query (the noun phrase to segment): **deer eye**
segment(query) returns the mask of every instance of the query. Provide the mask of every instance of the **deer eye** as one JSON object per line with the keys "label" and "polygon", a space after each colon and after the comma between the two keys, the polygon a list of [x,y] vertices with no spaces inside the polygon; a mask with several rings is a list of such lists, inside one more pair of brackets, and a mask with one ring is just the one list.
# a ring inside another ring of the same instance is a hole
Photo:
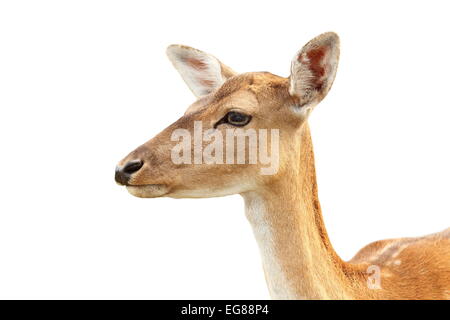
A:
{"label": "deer eye", "polygon": [[232,111],[227,114],[225,118],[227,123],[228,123],[235,126],[244,126],[248,124],[251,120],[251,116],[237,112]]}

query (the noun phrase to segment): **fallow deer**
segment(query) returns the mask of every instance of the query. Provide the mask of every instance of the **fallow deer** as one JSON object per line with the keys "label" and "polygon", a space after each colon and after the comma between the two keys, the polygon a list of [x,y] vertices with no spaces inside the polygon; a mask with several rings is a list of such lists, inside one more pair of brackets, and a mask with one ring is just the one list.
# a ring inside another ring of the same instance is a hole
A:
{"label": "fallow deer", "polygon": [[[135,196],[146,198],[158,197],[189,198],[213,197],[239,194],[244,198],[246,214],[260,248],[265,275],[271,297],[277,299],[450,299],[450,229],[423,237],[384,240],[372,243],[360,250],[352,260],[345,262],[336,254],[329,240],[322,217],[318,196],[313,148],[307,119],[314,107],[326,96],[334,81],[339,59],[339,37],[330,31],[309,41],[295,56],[291,64],[291,74],[287,79],[267,72],[237,73],[211,55],[186,46],[172,45],[167,48],[168,57],[198,100],[191,105],[180,119],[124,158],[116,167],[115,180]],[[181,128],[192,132],[196,121],[201,121],[204,129],[220,132],[238,127],[251,129],[270,128],[279,129],[279,168],[274,174],[264,175],[260,173],[261,164],[194,163],[175,164],[171,158],[171,149],[175,146],[171,136],[174,130]]]}

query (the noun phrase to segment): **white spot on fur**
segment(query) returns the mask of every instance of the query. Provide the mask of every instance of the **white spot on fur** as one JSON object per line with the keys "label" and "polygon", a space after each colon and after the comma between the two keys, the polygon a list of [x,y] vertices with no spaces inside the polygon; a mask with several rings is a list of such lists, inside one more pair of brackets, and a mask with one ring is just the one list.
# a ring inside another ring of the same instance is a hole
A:
{"label": "white spot on fur", "polygon": [[372,256],[370,259],[371,262],[373,262],[379,259],[383,254],[384,253],[391,248],[397,244],[394,242],[387,245],[377,252],[376,255]]}
{"label": "white spot on fur", "polygon": [[408,244],[405,244],[399,247],[397,251],[392,255],[392,258],[394,258],[398,257],[403,250],[407,248],[410,244],[411,243],[406,243]]}

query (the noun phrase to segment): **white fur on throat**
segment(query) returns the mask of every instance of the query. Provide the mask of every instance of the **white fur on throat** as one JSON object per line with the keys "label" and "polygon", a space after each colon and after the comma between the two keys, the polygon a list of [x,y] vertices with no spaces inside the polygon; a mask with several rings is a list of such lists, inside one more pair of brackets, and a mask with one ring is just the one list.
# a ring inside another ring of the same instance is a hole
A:
{"label": "white fur on throat", "polygon": [[247,194],[244,196],[246,207],[246,215],[253,229],[254,235],[259,247],[266,279],[270,295],[272,299],[298,299],[291,288],[289,283],[278,261],[274,246],[273,233],[270,226],[267,222],[267,218],[268,213],[265,206],[262,198],[255,194]]}

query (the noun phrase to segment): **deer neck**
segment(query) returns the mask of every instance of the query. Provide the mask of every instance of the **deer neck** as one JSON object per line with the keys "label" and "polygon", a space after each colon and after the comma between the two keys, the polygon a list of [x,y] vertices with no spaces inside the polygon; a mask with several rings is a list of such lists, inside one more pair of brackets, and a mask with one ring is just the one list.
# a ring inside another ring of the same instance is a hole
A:
{"label": "deer neck", "polygon": [[301,130],[299,153],[295,156],[299,164],[298,168],[289,168],[275,181],[265,188],[243,194],[246,206],[246,215],[251,224],[262,255],[263,266],[270,294],[274,299],[348,299],[353,298],[350,289],[353,285],[345,273],[346,264],[340,259],[333,249],[324,226],[318,197],[314,161],[314,157],[308,125],[306,123]]}

